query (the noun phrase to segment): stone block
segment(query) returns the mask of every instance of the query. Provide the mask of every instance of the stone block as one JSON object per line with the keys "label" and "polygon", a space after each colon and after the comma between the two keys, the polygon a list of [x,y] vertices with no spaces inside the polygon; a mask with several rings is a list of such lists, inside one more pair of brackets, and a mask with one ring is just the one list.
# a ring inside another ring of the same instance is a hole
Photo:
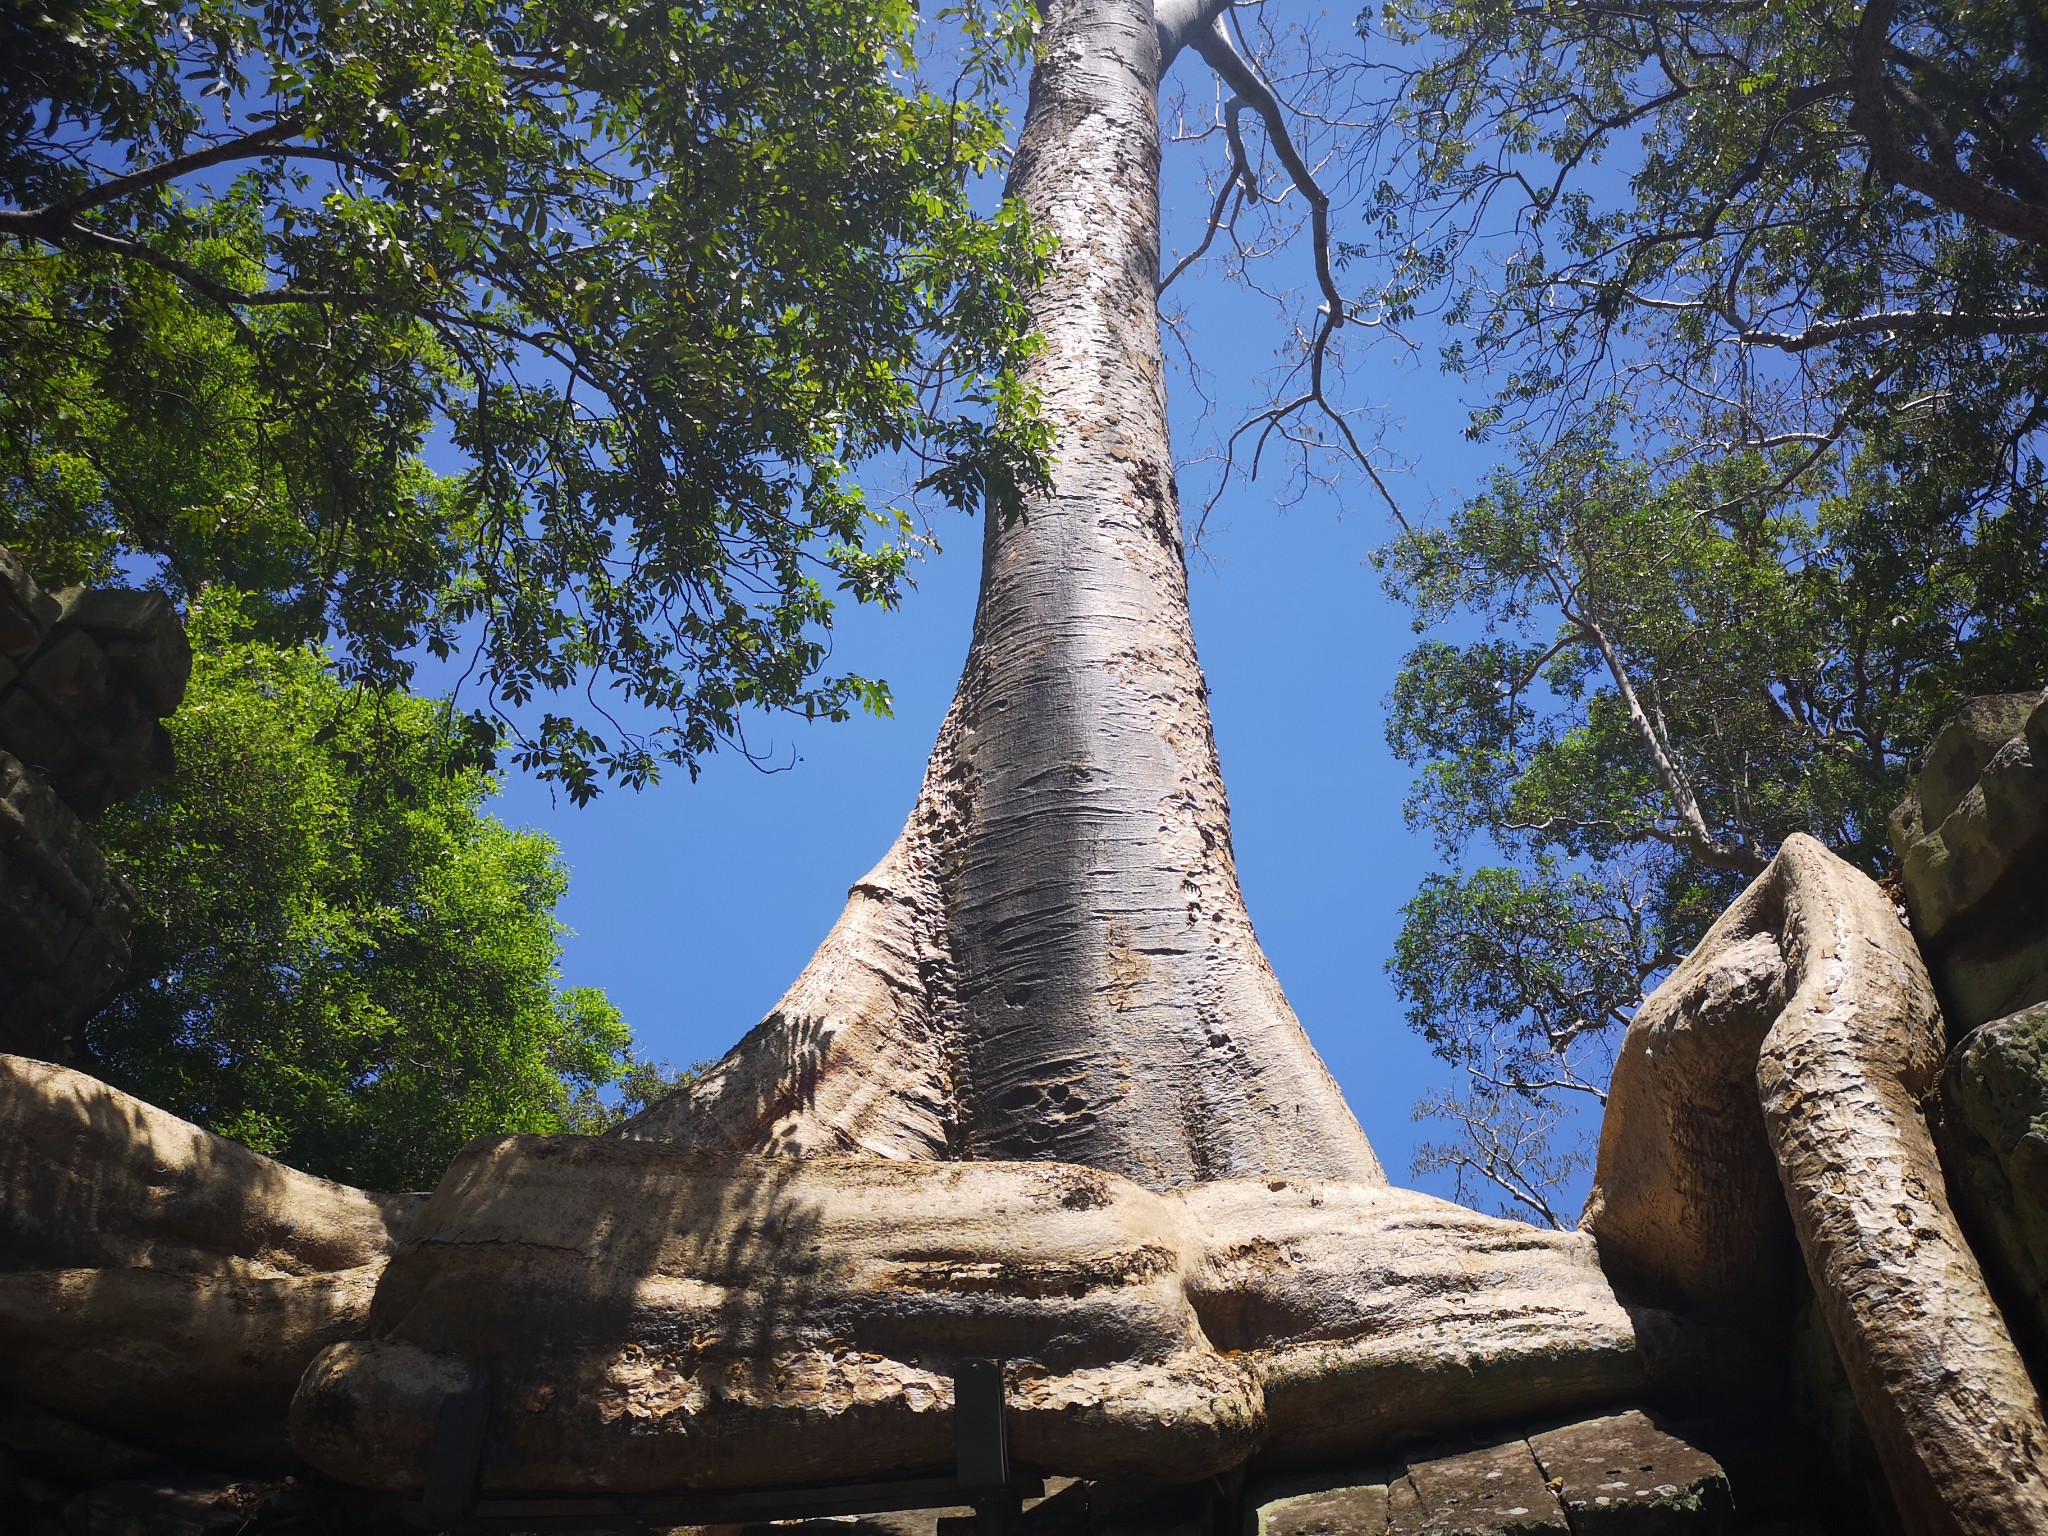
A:
{"label": "stone block", "polygon": [[143,598],[169,629],[145,642],[114,631],[104,644],[87,630],[69,622],[53,628],[41,648],[24,662],[19,682],[0,693],[0,744],[41,771],[68,806],[87,817],[170,776],[173,766],[172,742],[156,717],[175,707],[189,670],[189,650],[169,604],[155,593],[81,593],[77,601],[90,611],[92,598]]}
{"label": "stone block", "polygon": [[[2048,890],[2030,900],[2017,894],[2006,910],[2013,916],[2031,906],[2036,932],[2032,937],[2004,932],[1975,937],[1950,946],[1938,956],[1936,970],[1952,1041],[1980,1025],[2012,1014],[2048,999]],[[2048,863],[2040,869],[2041,878],[2048,882]]]}
{"label": "stone block", "polygon": [[148,641],[167,639],[172,632],[183,634],[174,609],[161,593],[139,588],[72,588],[56,593],[60,624],[85,630],[97,639],[120,638]]}
{"label": "stone block", "polygon": [[1526,1441],[1519,1440],[1410,1462],[1407,1476],[1389,1488],[1389,1528],[1394,1536],[1554,1536],[1569,1536],[1571,1527]]}
{"label": "stone block", "polygon": [[1969,700],[1936,732],[1923,757],[1916,790],[1923,825],[1929,829],[1938,828],[1975,785],[1991,758],[2009,741],[2023,733],[2041,695],[2031,691],[1985,696]]}
{"label": "stone block", "polygon": [[0,694],[0,747],[56,784],[84,755],[85,749],[65,722],[29,689],[18,684]]}
{"label": "stone block", "polygon": [[59,604],[31,578],[9,550],[0,546],[0,653],[15,658],[27,655],[39,644],[45,631],[57,620]]}
{"label": "stone block", "polygon": [[1940,823],[1929,823],[1926,833],[1908,851],[1901,864],[1909,906],[1924,943],[1939,943],[1988,903],[2015,865],[2048,830],[2048,769],[2035,761],[2026,735],[2013,736],[1987,764],[1976,785]]}
{"label": "stone block", "polygon": [[125,935],[111,936],[98,925],[88,922],[81,925],[74,944],[50,976],[50,981],[72,1000],[76,1014],[81,1020],[95,1003],[114,989],[132,957]]}
{"label": "stone block", "polygon": [[1377,1469],[1323,1477],[1291,1479],[1261,1487],[1247,1500],[1245,1536],[1381,1536],[1388,1528],[1389,1474]]}
{"label": "stone block", "polygon": [[1426,1513],[1420,1497],[1410,1478],[1404,1475],[1391,1482],[1388,1488],[1388,1536],[1422,1536],[1425,1530]]}
{"label": "stone block", "polygon": [[88,913],[101,899],[109,877],[105,858],[74,812],[59,800],[46,781],[13,755],[0,750],[0,847],[16,848],[39,865],[49,885],[73,912]]}
{"label": "stone block", "polygon": [[5,1002],[0,1002],[0,1052],[43,1060],[57,1059],[65,1054],[68,1028],[72,1021],[70,1002],[55,986],[43,978],[9,971],[4,977]]}
{"label": "stone block", "polygon": [[1717,1536],[1732,1520],[1733,1504],[1728,1478],[1716,1459],[1637,1410],[1570,1425],[1530,1437],[1529,1446],[1549,1486],[1556,1490],[1576,1536]]}
{"label": "stone block", "polygon": [[62,1037],[106,995],[130,960],[128,940],[136,912],[134,892],[110,868],[73,811],[61,802],[43,779],[9,754],[0,751],[0,979],[0,1049],[44,1058],[58,1051]]}
{"label": "stone block", "polygon": [[139,720],[146,718],[139,700],[117,675],[106,655],[86,632],[72,628],[59,628],[24,666],[22,681],[66,726],[72,735],[87,746],[102,752],[130,734]]}
{"label": "stone block", "polygon": [[1918,940],[1938,985],[1952,1043],[1977,1026],[2048,999],[2048,695],[2012,694],[1974,701],[1935,740],[1918,788],[1893,814],[1892,825],[1905,893]]}
{"label": "stone block", "polygon": [[157,720],[138,712],[123,735],[105,746],[96,754],[99,773],[91,775],[74,774],[68,799],[87,816],[168,779],[174,770],[174,751],[167,731]]}
{"label": "stone block", "polygon": [[61,594],[61,626],[82,629],[97,642],[114,667],[157,716],[172,714],[182,701],[191,666],[190,645],[174,606],[159,592],[135,589],[73,589]]}
{"label": "stone block", "polygon": [[1941,1142],[1951,1195],[1968,1225],[1973,1243],[2001,1294],[2019,1344],[2032,1356],[2037,1372],[2048,1363],[2048,1002],[1980,1026],[1953,1050],[1942,1084]]}
{"label": "stone block", "polygon": [[84,917],[52,890],[41,869],[18,848],[0,849],[0,961],[10,969],[52,978],[69,958],[87,925]]}

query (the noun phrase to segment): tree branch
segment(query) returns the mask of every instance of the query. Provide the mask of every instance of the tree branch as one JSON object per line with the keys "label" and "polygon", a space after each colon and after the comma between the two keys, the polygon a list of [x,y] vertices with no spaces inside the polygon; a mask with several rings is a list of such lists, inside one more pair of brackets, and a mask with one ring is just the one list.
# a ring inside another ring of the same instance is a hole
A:
{"label": "tree branch", "polygon": [[1266,81],[1233,42],[1220,9],[1205,29],[1190,38],[1191,45],[1242,101],[1259,115],[1266,128],[1268,141],[1296,189],[1300,191],[1311,207],[1314,264],[1318,283],[1333,320],[1332,328],[1345,322],[1346,305],[1336,284],[1329,262],[1328,198],[1292,140],[1283,109]]}
{"label": "tree branch", "polygon": [[254,307],[288,304],[365,303],[363,296],[336,291],[294,289],[288,286],[276,289],[243,290],[221,282],[181,258],[159,251],[143,242],[109,234],[72,220],[53,230],[36,232],[33,237],[62,248],[97,250],[141,262],[179,279],[207,298],[226,307]]}
{"label": "tree branch", "polygon": [[303,126],[298,118],[287,118],[261,130],[110,179],[36,210],[0,210],[0,232],[32,237],[41,235],[43,225],[59,228],[70,225],[79,213],[213,166],[242,159],[261,158],[285,152],[284,141],[296,136]]}
{"label": "tree branch", "polygon": [[[1252,418],[1266,424],[1259,443],[1285,418],[1313,403],[1327,416],[1398,522],[1407,528],[1406,517],[1349,425],[1325,394],[1324,369],[1332,337],[1349,319],[1348,306],[1334,278],[1330,257],[1329,198],[1293,140],[1282,104],[1255,65],[1238,48],[1226,24],[1227,5],[1216,9],[1204,29],[1191,33],[1188,42],[1234,93],[1233,101],[1251,107],[1265,125],[1268,142],[1293,184],[1310,206],[1313,262],[1322,299],[1318,322],[1309,342],[1310,388],[1301,397]],[[1233,153],[1243,167],[1245,182],[1257,196],[1233,117],[1230,121]],[[1232,437],[1233,444],[1253,422],[1245,422]]]}
{"label": "tree branch", "polygon": [[1852,65],[1853,102],[1848,121],[1868,142],[1873,169],[1889,181],[1921,193],[1935,203],[1982,226],[2034,245],[2048,245],[2048,211],[1991,185],[1953,165],[1935,162],[1915,152],[1901,133],[1887,102],[1888,88],[1883,69],[1890,29],[1898,8],[1898,0],[1869,0],[1857,29]]}
{"label": "tree branch", "polygon": [[1186,270],[1204,255],[1220,231],[1230,223],[1225,217],[1225,208],[1233,192],[1237,193],[1240,204],[1248,197],[1257,197],[1256,185],[1238,128],[1238,119],[1244,105],[1241,98],[1233,95],[1225,105],[1231,161],[1228,173],[1220,187],[1210,213],[1202,240],[1194,250],[1182,258],[1157,283],[1157,293],[1163,293]]}
{"label": "tree branch", "polygon": [[1569,591],[1555,569],[1550,576],[1562,609],[1599,651],[1631,721],[1637,731],[1676,816],[1684,828],[1684,846],[1709,866],[1754,874],[1761,872],[1767,862],[1755,850],[1723,842],[1712,834],[1689,781],[1657,725],[1643,705],[1617,648],[1598,622],[1571,609]]}
{"label": "tree branch", "polygon": [[2048,335],[2048,313],[2031,311],[1976,313],[1949,311],[1897,311],[1816,322],[1796,332],[1778,332],[1754,329],[1740,330],[1733,339],[1742,345],[1763,346],[1796,354],[1844,339],[1863,335],[1933,330],[1966,335]]}

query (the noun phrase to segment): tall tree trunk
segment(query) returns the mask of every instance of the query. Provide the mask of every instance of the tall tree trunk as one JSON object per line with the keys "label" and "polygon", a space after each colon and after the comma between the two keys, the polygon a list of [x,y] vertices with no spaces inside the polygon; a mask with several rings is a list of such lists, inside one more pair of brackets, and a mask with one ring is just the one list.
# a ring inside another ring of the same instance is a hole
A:
{"label": "tall tree trunk", "polygon": [[981,592],[969,660],[906,828],[882,864],[852,890],[845,913],[778,1007],[693,1089],[638,1117],[626,1134],[743,1150],[865,1150],[909,1158],[1054,1159],[1099,1167],[1159,1188],[1236,1175],[1287,1174],[1384,1183],[1370,1146],[1283,997],[1245,911],[1189,611],[1157,313],[1160,52],[1150,0],[1047,0],[1030,103],[1009,185],[1059,243],[1052,274],[1033,300],[1045,347],[1030,371],[1057,432],[1055,483],[1016,523],[986,527]]}

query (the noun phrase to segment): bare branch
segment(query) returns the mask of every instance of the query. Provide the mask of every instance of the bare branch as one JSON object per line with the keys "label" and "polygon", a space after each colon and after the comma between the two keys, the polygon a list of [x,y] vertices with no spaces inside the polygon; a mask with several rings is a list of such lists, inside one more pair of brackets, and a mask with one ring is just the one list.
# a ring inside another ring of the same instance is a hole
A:
{"label": "bare branch", "polygon": [[1171,284],[1206,253],[1219,231],[1227,226],[1224,210],[1235,192],[1240,207],[1247,198],[1257,198],[1256,182],[1244,150],[1237,122],[1243,106],[1241,98],[1234,96],[1226,103],[1225,110],[1231,154],[1231,163],[1213,204],[1202,239],[1195,249],[1183,258],[1157,282],[1157,292],[1163,294]]}
{"label": "bare branch", "polygon": [[1799,331],[1788,333],[1754,329],[1739,331],[1734,339],[1743,345],[1766,346],[1795,354],[1855,336],[1929,331],[1972,336],[2048,334],[2048,312],[1975,313],[1948,311],[1897,311],[1813,323]]}
{"label": "bare branch", "polygon": [[[1224,8],[1218,9],[1205,27],[1187,40],[1233,92],[1232,104],[1248,106],[1261,117],[1270,144],[1292,184],[1309,205],[1313,263],[1323,302],[1308,346],[1309,388],[1295,399],[1258,414],[1231,435],[1232,445],[1253,425],[1261,427],[1253,464],[1269,435],[1292,415],[1313,405],[1324,413],[1402,527],[1408,520],[1347,420],[1326,394],[1325,366],[1334,335],[1350,318],[1349,307],[1335,279],[1331,264],[1329,198],[1293,139],[1286,113],[1269,83],[1231,37]],[[1252,196],[1256,195],[1234,113],[1227,116],[1234,160]]]}
{"label": "bare branch", "polygon": [[1197,52],[1238,96],[1258,114],[1266,128],[1268,140],[1296,189],[1301,192],[1311,209],[1314,263],[1318,282],[1332,318],[1332,327],[1345,323],[1346,305],[1332,273],[1329,258],[1328,197],[1293,142],[1282,107],[1264,78],[1236,46],[1220,10],[1206,29],[1190,39]]}
{"label": "bare branch", "polygon": [[1684,847],[1709,866],[1753,874],[1761,872],[1767,862],[1756,849],[1718,839],[1708,825],[1689,779],[1659,725],[1642,703],[1625,662],[1600,622],[1575,607],[1576,594],[1553,564],[1549,577],[1560,609],[1597,648],[1626,711],[1638,733],[1675,814],[1685,830]]}

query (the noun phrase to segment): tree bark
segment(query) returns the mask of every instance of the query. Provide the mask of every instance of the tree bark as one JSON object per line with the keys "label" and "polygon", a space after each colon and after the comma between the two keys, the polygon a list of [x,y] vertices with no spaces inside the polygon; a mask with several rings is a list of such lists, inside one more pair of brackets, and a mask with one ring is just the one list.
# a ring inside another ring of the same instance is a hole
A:
{"label": "tree bark", "polygon": [[1942,1024],[1933,989],[1910,934],[1875,883],[1807,837],[1797,834],[1635,1017],[1616,1065],[1593,1192],[1581,1227],[1598,1241],[1603,1270],[1629,1294],[1665,1305],[1767,1318],[1783,1314],[1800,1257],[1909,1532],[1931,1536],[2002,1536],[2048,1530],[2048,1418],[1953,1212],[1921,1105],[1935,1090],[1942,1067]]}
{"label": "tree bark", "polygon": [[1254,935],[1236,877],[1225,796],[1190,621],[1157,315],[1160,50],[1150,0],[1049,0],[1010,189],[1059,243],[1052,274],[1033,299],[1043,350],[1029,371],[1057,433],[1053,486],[1011,524],[988,520],[974,642],[916,806],[891,854],[853,890],[845,914],[779,1006],[694,1088],[641,1115],[625,1133],[721,1150],[870,1151],[898,1157],[1064,1160],[1124,1175],[1155,1189],[1239,1175],[1291,1175],[1385,1183],[1377,1158],[1286,1002]]}

